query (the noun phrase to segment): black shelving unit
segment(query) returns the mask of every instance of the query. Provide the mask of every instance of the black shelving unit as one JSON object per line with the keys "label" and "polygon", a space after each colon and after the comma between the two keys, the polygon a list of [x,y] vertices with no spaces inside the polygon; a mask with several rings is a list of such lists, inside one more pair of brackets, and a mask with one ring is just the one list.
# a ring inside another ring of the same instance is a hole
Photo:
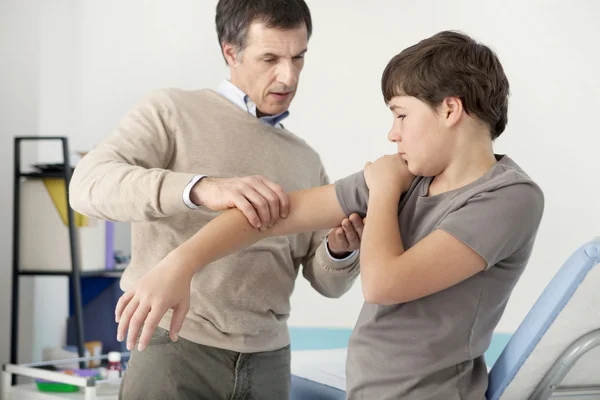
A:
{"label": "black shelving unit", "polygon": [[[12,289],[11,350],[11,364],[17,364],[19,331],[18,327],[19,315],[19,284],[21,276],[62,276],[70,278],[75,313],[77,346],[79,357],[85,357],[83,313],[81,282],[81,278],[94,277],[119,278],[122,272],[109,270],[87,271],[82,271],[79,264],[77,236],[77,228],[74,222],[74,213],[69,202],[69,184],[72,173],[69,161],[69,154],[68,137],[48,137],[24,136],[14,138],[14,182],[13,215],[13,266]],[[67,201],[69,240],[71,268],[67,271],[29,270],[23,272],[20,268],[19,246],[20,236],[20,187],[22,179],[44,179],[47,178],[55,178],[64,179]],[[59,172],[21,172],[21,144],[25,141],[62,141],[63,171]],[[80,367],[84,368],[84,363],[80,362]]]}

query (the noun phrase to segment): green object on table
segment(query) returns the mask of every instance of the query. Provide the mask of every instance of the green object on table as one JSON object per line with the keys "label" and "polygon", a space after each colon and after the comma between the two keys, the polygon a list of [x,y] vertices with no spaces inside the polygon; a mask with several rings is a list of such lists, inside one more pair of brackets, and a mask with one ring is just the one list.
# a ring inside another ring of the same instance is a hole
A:
{"label": "green object on table", "polygon": [[50,382],[36,382],[38,390],[46,392],[75,392],[79,391],[79,387],[75,385],[66,384],[62,383]]}

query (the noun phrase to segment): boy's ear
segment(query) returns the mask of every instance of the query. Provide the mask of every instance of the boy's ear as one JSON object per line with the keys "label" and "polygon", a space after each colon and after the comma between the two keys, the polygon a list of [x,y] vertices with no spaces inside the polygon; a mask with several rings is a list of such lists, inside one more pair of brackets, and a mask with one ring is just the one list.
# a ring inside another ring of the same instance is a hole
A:
{"label": "boy's ear", "polygon": [[462,116],[464,110],[461,98],[455,97],[446,97],[442,102],[440,111],[445,120],[447,126],[450,127],[454,125],[459,122]]}

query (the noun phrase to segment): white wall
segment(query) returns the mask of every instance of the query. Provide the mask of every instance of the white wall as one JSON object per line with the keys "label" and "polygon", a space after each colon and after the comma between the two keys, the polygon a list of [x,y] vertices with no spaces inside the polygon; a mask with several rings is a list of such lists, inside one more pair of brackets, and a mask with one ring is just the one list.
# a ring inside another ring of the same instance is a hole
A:
{"label": "white wall", "polygon": [[[39,39],[38,10],[37,4],[31,3],[24,4],[15,2],[0,2],[0,181],[2,185],[0,192],[0,318],[3,322],[0,326],[0,363],[8,362],[9,358],[11,278],[12,274],[12,198],[13,168],[13,136],[37,132],[38,112]],[[31,295],[33,284],[32,280],[25,280],[21,286],[22,293],[21,304],[23,315],[31,314],[32,306]],[[30,318],[23,318],[24,342],[31,339]],[[32,159],[35,149],[27,148],[25,158]],[[26,347],[20,346],[21,350],[27,351]]]}
{"label": "white wall", "polygon": [[[78,37],[79,11],[75,3],[67,0],[49,2],[41,1],[24,2],[13,0],[0,3],[1,28],[0,43],[1,64],[0,125],[2,190],[0,220],[0,252],[2,259],[0,266],[0,282],[1,287],[0,318],[7,323],[0,325],[0,363],[9,360],[10,311],[12,251],[12,227],[13,137],[32,135],[65,135],[72,136],[80,130],[76,122],[80,81],[76,78],[79,71]],[[56,345],[64,340],[65,319],[68,312],[68,280],[61,277],[48,277],[40,278],[22,277],[20,298],[19,361],[24,362],[40,358],[43,347]],[[39,146],[32,142],[23,142],[21,168],[26,169],[34,162],[55,162],[60,160],[60,144],[53,142]]]}
{"label": "white wall", "polygon": [[[508,129],[497,143],[497,151],[511,154],[542,186],[547,196],[546,212],[530,264],[516,290],[498,330],[513,331],[562,262],[580,244],[599,234],[600,211],[594,206],[600,177],[595,154],[600,144],[595,115],[600,106],[599,57],[594,51],[599,33],[600,4],[592,1],[565,2],[551,1],[498,2],[469,0],[450,3],[439,0],[426,2],[389,0],[352,3],[340,0],[308,0],[314,18],[314,33],[298,93],[286,126],[310,142],[320,152],[333,180],[360,169],[365,162],[394,149],[385,139],[392,121],[380,94],[380,75],[387,61],[401,49],[442,29],[460,29],[492,46],[499,53],[513,87]],[[7,60],[8,75],[2,71],[3,88],[0,99],[11,110],[2,126],[0,140],[7,142],[19,127],[43,134],[68,133],[74,150],[88,150],[106,136],[130,106],[151,89],[168,86],[188,88],[215,87],[227,75],[214,32],[214,1],[177,0],[148,2],[143,0],[20,2],[15,0],[1,5],[11,11],[8,24],[3,23],[2,46],[16,52],[19,58]],[[300,279],[293,300],[292,325],[352,326],[362,303],[359,284],[340,300],[325,300],[316,294]],[[3,192],[0,234],[7,238],[10,218],[6,188]],[[5,283],[6,268],[0,266],[0,281]],[[46,149],[39,149],[39,156],[46,157]],[[0,318],[7,314],[5,309],[0,309]]]}
{"label": "white wall", "polygon": [[[294,115],[287,126],[310,140],[322,154],[331,176],[335,179],[361,168],[365,162],[395,149],[385,139],[392,122],[390,113],[385,109],[380,90],[381,73],[389,59],[404,48],[441,30],[450,29],[462,30],[494,48],[502,61],[512,86],[508,129],[497,142],[497,152],[510,154],[545,190],[546,210],[534,253],[527,269],[515,290],[498,331],[513,332],[562,262],[581,244],[600,234],[600,210],[597,206],[600,176],[597,153],[600,143],[596,114],[600,106],[600,58],[595,50],[600,33],[600,3],[590,1],[561,2],[549,1],[500,2],[465,0],[458,2],[431,1],[425,2],[387,0],[352,6],[342,0],[312,1],[308,3],[312,7],[315,29],[303,78],[304,84],[293,106]],[[293,324],[350,325],[361,302],[358,284],[342,301],[324,301],[313,295],[303,286],[299,287],[294,300]]]}

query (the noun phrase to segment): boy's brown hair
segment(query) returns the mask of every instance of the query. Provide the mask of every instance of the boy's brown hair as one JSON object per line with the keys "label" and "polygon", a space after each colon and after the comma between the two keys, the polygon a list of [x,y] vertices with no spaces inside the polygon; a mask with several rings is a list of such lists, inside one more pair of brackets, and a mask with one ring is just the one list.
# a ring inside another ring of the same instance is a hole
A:
{"label": "boy's brown hair", "polygon": [[446,97],[460,97],[466,113],[481,120],[489,126],[492,139],[499,137],[503,132],[507,123],[509,83],[499,59],[491,49],[462,33],[450,31],[443,31],[403,50],[388,63],[382,75],[382,93],[387,104],[394,96],[405,95],[417,98],[433,108],[437,107]]}

